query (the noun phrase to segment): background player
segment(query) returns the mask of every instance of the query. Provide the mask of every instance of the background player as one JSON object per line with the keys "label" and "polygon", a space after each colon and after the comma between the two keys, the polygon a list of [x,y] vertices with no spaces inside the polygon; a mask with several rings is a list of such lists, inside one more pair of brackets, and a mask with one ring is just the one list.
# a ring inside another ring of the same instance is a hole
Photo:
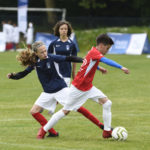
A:
{"label": "background player", "polygon": [[38,135],[40,139],[44,138],[45,135],[47,131],[57,123],[57,122],[71,111],[76,110],[85,103],[87,99],[91,99],[96,102],[102,105],[103,107],[103,115],[104,125],[103,138],[107,138],[111,137],[112,130],[111,129],[111,107],[112,103],[103,92],[98,89],[92,85],[92,83],[94,76],[95,72],[100,61],[111,66],[121,69],[124,73],[128,74],[129,70],[114,61],[110,60],[103,56],[108,52],[108,51],[110,47],[114,44],[112,40],[108,35],[104,34],[97,36],[97,43],[96,47],[91,47],[93,48],[89,51],[84,60],[77,75],[73,81],[71,86],[70,89],[68,98],[64,107],[64,108],[55,113],[45,126],[40,129]]}
{"label": "background player", "polygon": [[[57,39],[50,44],[48,49],[48,53],[51,53],[59,55],[72,56],[77,56],[77,50],[75,45],[73,41],[69,38],[71,35],[72,31],[72,27],[70,23],[66,21],[59,21],[54,27],[54,35],[58,37],[58,39]],[[71,62],[63,62],[59,64],[59,68],[60,72],[64,78],[64,79],[68,86],[70,85],[71,77],[71,73],[74,80],[75,74],[76,65],[75,63],[71,64]]]}

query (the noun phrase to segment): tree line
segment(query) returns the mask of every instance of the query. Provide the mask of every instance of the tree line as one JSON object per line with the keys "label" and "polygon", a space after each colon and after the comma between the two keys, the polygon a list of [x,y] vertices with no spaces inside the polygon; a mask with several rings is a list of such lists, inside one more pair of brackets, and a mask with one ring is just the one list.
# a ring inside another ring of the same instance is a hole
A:
{"label": "tree line", "polygon": [[[75,16],[83,16],[110,17],[149,17],[150,15],[150,11],[149,7],[150,5],[150,1],[148,0],[41,0],[35,1],[37,0],[28,0],[29,2],[29,7],[47,7],[66,8],[67,10],[67,15],[72,17]],[[0,0],[0,3],[1,7],[17,7],[17,0],[12,0],[14,1],[8,0]]]}

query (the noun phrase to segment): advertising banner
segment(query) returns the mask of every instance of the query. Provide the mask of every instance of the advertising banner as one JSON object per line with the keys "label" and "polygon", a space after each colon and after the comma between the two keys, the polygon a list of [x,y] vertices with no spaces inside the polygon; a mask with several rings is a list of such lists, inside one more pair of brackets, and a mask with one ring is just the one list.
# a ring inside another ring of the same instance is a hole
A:
{"label": "advertising banner", "polygon": [[150,45],[148,39],[148,37],[146,33],[129,34],[123,33],[108,33],[109,36],[113,39],[114,43],[114,44],[111,48],[110,47],[109,54],[128,54],[139,55],[143,53],[150,53]]}
{"label": "advertising banner", "polygon": [[27,12],[28,4],[28,0],[18,0],[18,23],[19,31],[23,33],[25,33],[27,28]]}

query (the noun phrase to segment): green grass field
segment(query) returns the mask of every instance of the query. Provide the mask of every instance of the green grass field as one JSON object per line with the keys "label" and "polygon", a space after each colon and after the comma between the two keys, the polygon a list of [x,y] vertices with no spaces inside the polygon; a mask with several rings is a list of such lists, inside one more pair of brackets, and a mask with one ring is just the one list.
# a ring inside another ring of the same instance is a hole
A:
{"label": "green grass field", "polygon": [[[101,65],[109,70],[107,75],[103,75],[97,71],[94,81],[95,86],[101,89],[113,102],[112,109],[112,126],[124,126],[128,131],[129,136],[127,141],[121,142],[114,141],[111,139],[102,139],[102,131],[78,113],[74,112],[59,122],[54,128],[59,132],[60,136],[59,138],[46,138],[43,140],[37,140],[36,135],[40,125],[33,119],[29,113],[30,109],[35,101],[42,91],[42,89],[37,79],[35,71],[33,72],[25,78],[17,81],[7,79],[6,74],[10,72],[15,72],[23,70],[16,60],[16,52],[8,52],[4,53],[0,53],[0,119],[0,150],[48,150],[46,149],[55,150],[149,150],[150,132],[150,105],[149,101],[150,93],[150,59],[146,59],[146,55],[137,56],[125,55],[107,55],[107,57],[112,59],[129,68],[131,73],[128,75],[124,74],[121,70],[104,65]],[[95,103],[89,100],[84,106],[90,110],[94,115],[102,121],[102,107]],[[44,111],[44,114],[48,120],[50,117],[47,111]],[[83,56],[86,54],[80,52],[78,56]],[[57,110],[62,107],[58,104]]]}

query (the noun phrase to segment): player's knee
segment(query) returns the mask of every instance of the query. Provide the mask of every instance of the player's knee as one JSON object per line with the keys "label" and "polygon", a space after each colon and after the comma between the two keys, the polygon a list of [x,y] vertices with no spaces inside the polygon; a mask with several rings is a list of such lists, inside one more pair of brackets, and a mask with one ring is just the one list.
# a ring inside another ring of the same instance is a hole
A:
{"label": "player's knee", "polygon": [[35,112],[32,108],[30,111],[31,116],[32,115],[36,113]]}
{"label": "player's knee", "polygon": [[112,104],[111,100],[107,100],[103,105],[103,108],[107,109],[111,108]]}
{"label": "player's knee", "polygon": [[64,114],[67,115],[68,115],[70,111],[67,110],[63,110]]}
{"label": "player's knee", "polygon": [[38,110],[33,108],[30,110],[30,114],[32,115],[39,112],[40,114],[42,111],[42,109]]}

